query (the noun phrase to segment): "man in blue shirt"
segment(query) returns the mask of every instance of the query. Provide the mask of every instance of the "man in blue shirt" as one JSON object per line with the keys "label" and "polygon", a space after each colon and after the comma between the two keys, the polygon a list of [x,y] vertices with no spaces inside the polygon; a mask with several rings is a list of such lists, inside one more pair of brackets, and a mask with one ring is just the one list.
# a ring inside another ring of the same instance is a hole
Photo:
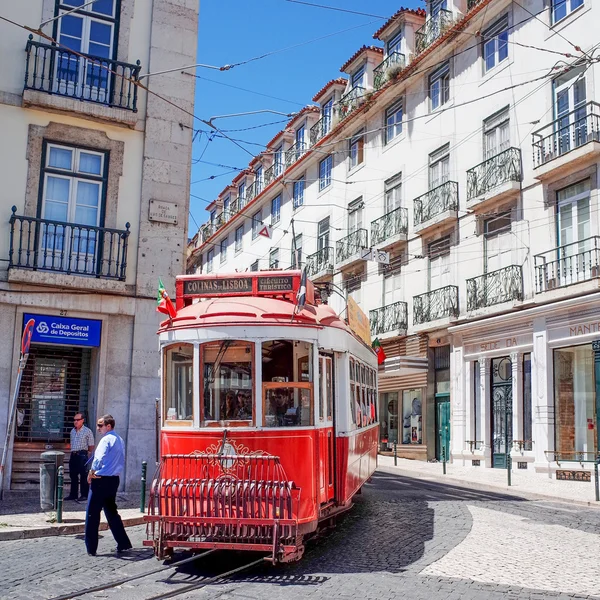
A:
{"label": "man in blue shirt", "polygon": [[117,510],[116,496],[120,481],[119,476],[124,467],[125,457],[125,447],[123,439],[113,431],[115,424],[114,418],[107,414],[97,420],[97,428],[103,435],[95,450],[93,461],[88,476],[90,487],[86,512],[85,535],[85,542],[88,554],[95,557],[98,544],[98,531],[100,520],[100,511],[104,510],[109,527],[117,544],[116,553],[118,554],[133,547],[126,533],[120,516]]}

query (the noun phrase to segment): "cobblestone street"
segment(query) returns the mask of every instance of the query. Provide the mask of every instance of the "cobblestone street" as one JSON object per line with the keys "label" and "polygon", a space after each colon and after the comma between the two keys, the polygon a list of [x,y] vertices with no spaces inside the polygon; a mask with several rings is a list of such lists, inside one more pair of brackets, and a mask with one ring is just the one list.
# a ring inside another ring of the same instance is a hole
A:
{"label": "cobblestone street", "polygon": [[[600,513],[598,509],[538,500],[530,501],[491,492],[482,492],[405,477],[379,470],[357,499],[355,508],[334,529],[309,546],[302,562],[274,568],[265,565],[231,580],[179,596],[183,598],[256,599],[285,598],[381,599],[396,598],[423,599],[586,598],[600,598],[600,572],[596,566],[600,548]],[[147,549],[139,549],[119,559],[112,554],[113,538],[105,532],[101,539],[97,558],[87,556],[80,535],[0,542],[0,568],[3,575],[1,598],[36,600],[57,597],[160,567]],[[210,575],[250,562],[254,557],[217,553],[212,557],[105,591],[88,594],[83,598],[145,599],[176,589]],[[145,528],[141,526],[128,529],[134,545],[140,548]]]}

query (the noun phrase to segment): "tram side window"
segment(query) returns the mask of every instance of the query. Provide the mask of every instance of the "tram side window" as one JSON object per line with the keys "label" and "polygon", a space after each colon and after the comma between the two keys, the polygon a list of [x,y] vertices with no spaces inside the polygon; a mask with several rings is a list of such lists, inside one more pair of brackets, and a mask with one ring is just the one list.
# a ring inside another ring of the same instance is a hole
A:
{"label": "tram side window", "polygon": [[163,420],[168,421],[193,421],[193,346],[189,344],[180,344],[164,349],[164,411]]}
{"label": "tram side window", "polygon": [[375,404],[376,378],[375,372],[367,366],[350,358],[350,394],[352,421],[359,428],[365,427],[376,422],[376,408]]}
{"label": "tram side window", "polygon": [[357,423],[357,418],[359,407],[356,403],[355,391],[356,387],[355,372],[355,365],[354,360],[350,357],[349,363],[350,385],[350,413],[352,416],[352,423],[356,425]]}
{"label": "tram side window", "polygon": [[313,424],[313,344],[298,341],[280,340],[270,340],[262,343],[262,378],[264,427],[309,426]]}
{"label": "tram side window", "polygon": [[201,351],[202,387],[201,392],[203,421],[215,424],[221,421],[251,421],[253,414],[253,344],[245,341],[224,340],[219,342],[211,342],[201,345]]}

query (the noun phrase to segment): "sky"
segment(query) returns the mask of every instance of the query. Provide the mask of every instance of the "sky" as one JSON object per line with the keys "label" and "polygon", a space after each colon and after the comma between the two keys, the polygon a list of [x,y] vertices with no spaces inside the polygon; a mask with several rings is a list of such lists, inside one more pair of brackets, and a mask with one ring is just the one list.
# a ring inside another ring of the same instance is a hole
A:
{"label": "sky", "polygon": [[[217,67],[245,61],[269,53],[273,54],[224,71],[200,67],[196,71],[195,115],[207,121],[214,116],[270,109],[287,114],[313,103],[311,98],[330,80],[344,75],[339,68],[363,45],[382,45],[371,36],[393,14],[402,6],[409,8],[425,8],[424,0],[404,0],[403,4],[390,0],[310,0],[293,2],[289,0],[261,0],[254,2],[239,0],[201,0],[200,8],[197,62]],[[239,169],[247,168],[248,163],[290,119],[283,115],[263,113],[215,120],[214,124],[238,142],[247,152],[227,139],[211,136],[209,128],[196,120],[197,131],[193,142],[189,236],[193,236],[208,217],[205,207],[229,184]],[[368,14],[355,14],[307,5],[311,3]]]}

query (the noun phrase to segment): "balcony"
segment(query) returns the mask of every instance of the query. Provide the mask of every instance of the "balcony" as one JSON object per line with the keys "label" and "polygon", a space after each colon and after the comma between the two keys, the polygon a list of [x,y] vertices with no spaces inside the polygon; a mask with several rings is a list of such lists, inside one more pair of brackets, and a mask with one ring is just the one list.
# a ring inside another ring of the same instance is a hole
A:
{"label": "balcony", "polygon": [[468,0],[467,7],[468,10],[470,10],[480,3],[483,0]]}
{"label": "balcony", "polygon": [[600,237],[594,236],[578,242],[568,244],[534,256],[536,294],[559,288],[563,288],[574,284],[592,280],[600,277]]}
{"label": "balcony", "polygon": [[458,182],[447,181],[414,200],[414,225],[415,233],[422,233],[428,230],[448,221],[453,221],[457,219],[458,203]]}
{"label": "balcony", "polygon": [[261,189],[261,181],[256,181],[251,184],[247,186],[246,190],[245,199],[246,204],[250,202],[260,193]]}
{"label": "balcony", "polygon": [[407,329],[407,303],[401,301],[369,311],[369,315],[371,334],[373,336],[379,335],[390,332],[405,332]]}
{"label": "balcony", "polygon": [[332,121],[331,115],[324,116],[311,127],[310,132],[310,145],[313,146],[321,139],[331,131]]}
{"label": "balcony", "polygon": [[239,198],[231,201],[229,211],[230,217],[232,217],[240,211],[241,207],[240,199]]}
{"label": "balcony", "polygon": [[452,12],[441,8],[436,15],[430,15],[424,25],[415,32],[415,50],[416,54],[421,53],[443,35],[445,31],[449,29],[453,23],[453,19]]}
{"label": "balcony", "polygon": [[438,289],[413,297],[413,321],[414,325],[418,325],[434,321],[445,318],[457,318],[459,315],[459,295],[457,286],[448,286]]}
{"label": "balcony", "polygon": [[127,250],[130,224],[126,223],[126,230],[111,229],[17,215],[13,205],[10,226],[9,268],[56,272],[72,275],[82,275],[98,278],[125,281],[126,271]]}
{"label": "balcony", "polygon": [[[134,65],[93,55],[82,56],[65,48],[35,41],[30,34],[26,47],[26,62],[24,88],[24,103],[49,105],[68,110],[80,110],[77,104],[45,100],[36,93],[42,93],[106,106],[115,109],[137,112],[138,82],[141,67],[139,61]],[[92,115],[107,118],[116,118],[115,114],[100,110],[95,115],[92,110]]]}
{"label": "balcony", "polygon": [[517,148],[508,148],[467,171],[467,205],[482,205],[488,200],[493,199],[495,202],[520,191],[520,183],[522,179],[521,151]]}
{"label": "balcony", "polygon": [[532,134],[534,174],[539,179],[549,176],[559,175],[562,170],[571,169],[574,163],[592,159],[600,155],[600,103],[590,102],[585,105],[560,117]]}
{"label": "balcony", "polygon": [[368,247],[368,233],[366,229],[358,229],[336,242],[336,262],[339,269],[360,260],[360,249]]}
{"label": "balcony", "polygon": [[334,250],[332,247],[325,247],[315,253],[307,256],[306,263],[306,268],[307,276],[312,278],[317,279],[323,276],[333,274]]}
{"label": "balcony", "polygon": [[305,154],[307,150],[306,145],[303,141],[298,141],[290,147],[285,153],[285,166],[288,167],[295,163],[301,156]]}
{"label": "balcony", "polygon": [[407,238],[408,228],[408,211],[404,208],[400,207],[371,222],[371,242],[373,246],[378,245],[382,248],[389,247],[400,241],[404,242]]}
{"label": "balcony", "polygon": [[404,68],[406,63],[405,59],[405,55],[397,52],[394,52],[386,57],[374,70],[374,89],[379,90],[388,81],[396,76]]}
{"label": "balcony", "polygon": [[471,311],[510,301],[523,300],[523,292],[522,269],[520,265],[512,265],[507,267],[467,280],[467,310]]}
{"label": "balcony", "polygon": [[283,173],[283,165],[280,163],[274,163],[272,166],[265,170],[264,177],[264,188],[268,187],[273,181]]}
{"label": "balcony", "polygon": [[342,96],[336,106],[337,111],[340,119],[344,118],[362,104],[366,90],[364,87],[359,86],[355,86],[346,94]]}

